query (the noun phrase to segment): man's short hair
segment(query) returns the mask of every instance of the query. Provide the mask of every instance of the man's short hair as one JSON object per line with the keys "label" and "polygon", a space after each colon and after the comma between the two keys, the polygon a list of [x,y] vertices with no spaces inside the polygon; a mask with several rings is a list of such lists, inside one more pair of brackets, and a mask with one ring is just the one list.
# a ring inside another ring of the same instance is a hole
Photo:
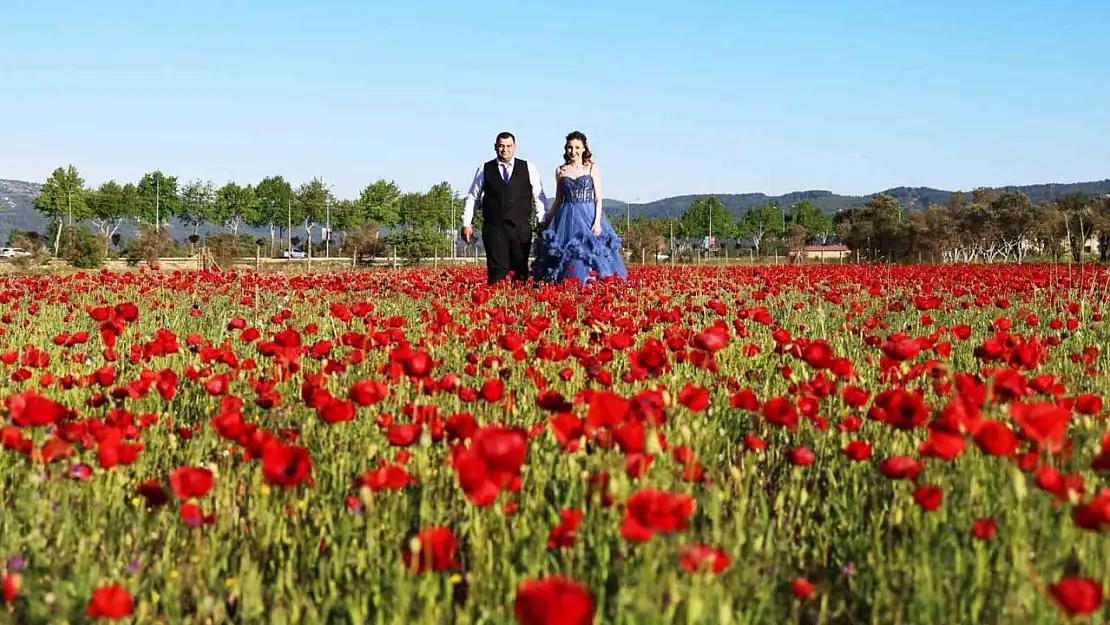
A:
{"label": "man's short hair", "polygon": [[511,133],[506,131],[498,134],[495,140],[510,139],[515,143],[515,136]]}

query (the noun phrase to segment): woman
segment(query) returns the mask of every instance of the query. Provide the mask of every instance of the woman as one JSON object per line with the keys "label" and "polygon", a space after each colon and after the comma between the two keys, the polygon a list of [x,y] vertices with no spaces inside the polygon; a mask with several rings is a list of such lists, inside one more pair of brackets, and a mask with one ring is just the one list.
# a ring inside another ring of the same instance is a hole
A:
{"label": "woman", "polygon": [[576,130],[567,135],[564,150],[564,164],[556,170],[556,195],[546,227],[541,234],[532,275],[537,281],[558,282],[569,279],[577,279],[583,286],[594,280],[601,280],[614,276],[626,281],[627,271],[621,257],[621,239],[615,232],[603,211],[599,170],[593,160],[586,136]]}

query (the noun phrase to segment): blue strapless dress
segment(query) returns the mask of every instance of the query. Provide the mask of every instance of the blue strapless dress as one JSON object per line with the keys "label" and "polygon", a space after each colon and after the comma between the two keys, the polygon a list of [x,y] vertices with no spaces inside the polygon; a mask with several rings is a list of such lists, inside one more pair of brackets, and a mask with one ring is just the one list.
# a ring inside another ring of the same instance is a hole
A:
{"label": "blue strapless dress", "polygon": [[621,240],[604,214],[601,218],[601,236],[596,236],[591,230],[595,211],[593,178],[589,173],[576,178],[561,177],[563,199],[548,225],[537,239],[532,274],[535,281],[556,283],[575,278],[581,285],[615,276],[623,280],[627,280],[627,271],[621,256]]}

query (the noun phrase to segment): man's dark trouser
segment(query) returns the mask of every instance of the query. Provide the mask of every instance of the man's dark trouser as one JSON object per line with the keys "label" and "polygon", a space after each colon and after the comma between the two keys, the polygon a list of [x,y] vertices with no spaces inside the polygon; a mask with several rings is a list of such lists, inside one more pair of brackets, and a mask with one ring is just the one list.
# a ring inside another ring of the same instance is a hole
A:
{"label": "man's dark trouser", "polygon": [[483,225],[482,234],[486,254],[487,282],[492,285],[506,278],[509,272],[513,271],[513,281],[526,282],[529,276],[529,268],[528,259],[532,244],[532,229],[530,224],[518,225],[504,222],[497,225]]}

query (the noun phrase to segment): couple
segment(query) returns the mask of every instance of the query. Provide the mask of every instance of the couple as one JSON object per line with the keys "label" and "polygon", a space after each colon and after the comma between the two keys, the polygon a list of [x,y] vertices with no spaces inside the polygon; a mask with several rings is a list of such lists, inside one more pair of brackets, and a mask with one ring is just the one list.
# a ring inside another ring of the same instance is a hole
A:
{"label": "couple", "polygon": [[[511,271],[514,282],[526,282],[530,274],[537,282],[559,282],[573,278],[583,285],[612,276],[627,280],[627,272],[621,257],[621,241],[603,213],[598,170],[592,159],[586,136],[578,131],[567,134],[564,150],[564,164],[556,170],[556,196],[550,215],[546,220],[542,182],[534,165],[515,157],[515,137],[506,131],[498,134],[495,141],[496,158],[479,167],[464,201],[462,220],[462,234],[465,241],[473,241],[472,221],[476,204],[480,204],[482,220],[482,238],[486,250],[487,282],[492,285],[508,277]],[[539,226],[535,263],[529,272],[528,260],[533,246],[532,211]]]}

